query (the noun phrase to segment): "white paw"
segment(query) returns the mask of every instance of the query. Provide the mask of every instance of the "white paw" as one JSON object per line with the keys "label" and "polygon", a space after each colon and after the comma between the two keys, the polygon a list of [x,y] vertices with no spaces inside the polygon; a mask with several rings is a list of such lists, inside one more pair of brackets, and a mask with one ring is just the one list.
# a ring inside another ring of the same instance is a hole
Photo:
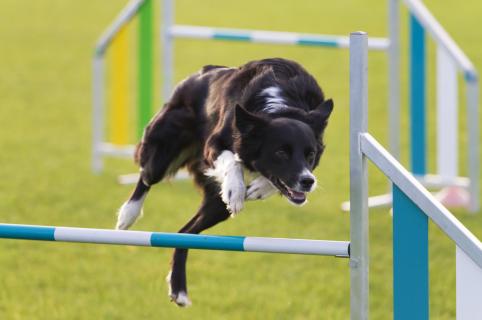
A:
{"label": "white paw", "polygon": [[220,193],[222,200],[226,205],[232,216],[234,216],[242,210],[245,197],[246,188],[244,182],[242,163],[237,154],[235,154],[228,150],[224,150],[217,158],[214,162],[214,167],[206,170],[205,174],[213,178],[220,183],[221,189]]}
{"label": "white paw", "polygon": [[172,294],[170,295],[171,301],[175,302],[179,307],[188,307],[192,305],[192,303],[189,298],[186,292],[182,291],[181,291],[176,295],[177,294]]}
{"label": "white paw", "polygon": [[178,306],[183,307],[188,307],[188,306],[192,305],[192,303],[189,298],[186,292],[182,291],[181,290],[178,294],[172,292],[171,283],[170,285],[172,271],[170,271],[166,277],[166,279],[165,279],[168,284],[168,296],[170,297],[171,301],[176,303]]}
{"label": "white paw", "polygon": [[254,200],[265,199],[274,194],[277,190],[266,177],[260,176],[252,181],[249,185],[247,189],[246,198],[248,200]]}
{"label": "white paw", "polygon": [[243,177],[236,172],[229,172],[225,177],[223,182],[221,186],[221,196],[223,201],[233,216],[239,213],[243,208],[246,191],[246,186],[245,188]]}
{"label": "white paw", "polygon": [[118,212],[118,217],[116,227],[116,229],[121,230],[125,230],[132,226],[135,222],[142,214],[143,199],[136,201],[128,201],[124,203],[121,207]]}

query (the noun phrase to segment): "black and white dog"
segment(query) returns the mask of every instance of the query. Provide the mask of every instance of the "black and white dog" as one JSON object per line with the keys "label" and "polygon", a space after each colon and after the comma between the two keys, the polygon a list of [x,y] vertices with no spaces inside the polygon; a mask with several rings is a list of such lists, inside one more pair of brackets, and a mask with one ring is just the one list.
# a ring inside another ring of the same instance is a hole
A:
{"label": "black and white dog", "polygon": [[[306,202],[306,193],[313,191],[317,182],[312,172],[317,165],[324,149],[323,132],[333,108],[332,99],[325,100],[322,91],[313,77],[298,64],[284,59],[276,58],[250,62],[238,68],[231,68],[219,66],[206,66],[199,72],[182,81],[176,88],[171,99],[151,121],[145,130],[142,141],[138,144],[135,157],[140,166],[140,178],[130,198],[119,210],[117,229],[128,229],[141,214],[143,202],[151,186],[185,166],[193,176],[195,182],[203,191],[204,197],[197,213],[179,232],[197,234],[240,212],[245,200],[264,199],[278,191],[294,204],[301,205]],[[167,279],[170,287],[169,294],[172,300],[181,307],[191,304],[187,295],[186,274],[187,249],[175,249],[172,260],[172,268]],[[258,175],[246,187],[244,170]]]}

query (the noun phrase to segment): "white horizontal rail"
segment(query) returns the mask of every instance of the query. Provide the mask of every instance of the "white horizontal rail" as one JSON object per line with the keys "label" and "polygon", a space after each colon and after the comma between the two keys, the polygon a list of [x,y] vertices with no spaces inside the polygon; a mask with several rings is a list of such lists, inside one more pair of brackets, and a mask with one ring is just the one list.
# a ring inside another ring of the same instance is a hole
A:
{"label": "white horizontal rail", "polygon": [[[169,30],[170,36],[176,38],[213,39],[222,40],[241,41],[257,43],[281,44],[288,45],[311,46],[319,46],[339,48],[349,48],[349,37],[317,34],[306,34],[290,32],[268,31],[244,29],[218,28],[201,26],[181,25],[173,25]],[[387,50],[389,45],[389,40],[385,38],[368,38],[368,48],[374,50]]]}
{"label": "white horizontal rail", "polygon": [[464,72],[467,79],[472,80],[478,79],[477,72],[472,63],[464,53],[440,24],[420,0],[403,0],[411,13],[417,18],[419,22],[424,28],[427,31],[431,34],[437,44],[443,47],[454,60],[460,69]]}
{"label": "white horizontal rail", "polygon": [[244,251],[257,252],[295,253],[303,254],[322,255],[330,255],[334,256],[347,257],[349,252],[348,243],[343,241],[315,240],[294,239],[278,238],[246,237],[244,241]]}
{"label": "white horizontal rail", "polygon": [[109,244],[158,247],[216,250],[218,250],[296,254],[336,256],[341,257],[349,257],[350,243],[346,241],[316,240],[279,238],[232,236],[222,236],[193,234],[119,230],[84,228],[43,226],[36,225],[0,224],[0,238],[14,239],[71,242],[105,244]]}
{"label": "white horizontal rail", "polygon": [[470,184],[470,179],[466,177],[449,177],[438,175],[428,174],[424,176],[419,176],[415,177],[421,182],[421,184],[427,188],[441,188],[453,186],[461,188],[469,188]]}
{"label": "white horizontal rail", "polygon": [[117,145],[109,143],[104,142],[99,144],[98,151],[99,153],[107,155],[123,157],[131,157],[134,155],[135,151],[135,146],[133,145]]}
{"label": "white horizontal rail", "polygon": [[458,220],[442,205],[436,200],[432,194],[425,189],[419,181],[418,181],[386,150],[368,133],[364,133],[360,135],[360,143],[361,151],[395,184],[445,233],[482,269],[482,243]]}
{"label": "white horizontal rail", "polygon": [[[384,194],[375,196],[372,196],[368,197],[368,206],[369,208],[373,208],[386,207],[392,204],[392,195],[393,194],[389,193],[388,194]],[[341,210],[345,212],[350,212],[351,207],[350,202],[351,201],[346,201],[341,204]]]}

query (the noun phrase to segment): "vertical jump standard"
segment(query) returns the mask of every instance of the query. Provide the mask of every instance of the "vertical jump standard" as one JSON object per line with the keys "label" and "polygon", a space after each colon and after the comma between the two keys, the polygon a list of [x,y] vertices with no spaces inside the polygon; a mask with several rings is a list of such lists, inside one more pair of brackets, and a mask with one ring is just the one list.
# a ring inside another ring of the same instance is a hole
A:
{"label": "vertical jump standard", "polygon": [[[141,138],[144,128],[152,116],[154,87],[153,82],[154,75],[153,28],[153,1],[135,0],[129,2],[114,21],[101,36],[94,50],[93,67],[93,149],[92,168],[96,173],[103,169],[103,155],[122,157],[131,157],[134,150],[133,145],[129,144],[129,117],[137,117],[136,136],[137,140]],[[138,59],[137,68],[137,114],[129,114],[129,80],[128,38],[127,34],[130,22],[138,15],[137,54]],[[104,88],[106,84],[105,61],[107,50],[112,50],[112,63],[109,67],[110,71],[109,78],[111,85],[108,126],[110,130],[107,140],[105,136],[106,126],[106,100]]]}

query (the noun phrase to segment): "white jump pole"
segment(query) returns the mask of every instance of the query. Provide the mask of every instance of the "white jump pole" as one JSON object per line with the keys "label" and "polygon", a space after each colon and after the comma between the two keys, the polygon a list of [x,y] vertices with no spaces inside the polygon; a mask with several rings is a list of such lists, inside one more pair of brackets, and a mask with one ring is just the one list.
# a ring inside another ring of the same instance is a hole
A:
{"label": "white jump pole", "polygon": [[351,241],[350,262],[350,273],[351,291],[350,295],[351,307],[351,320],[368,319],[369,309],[369,273],[368,236],[369,232],[368,223],[368,180],[367,161],[361,150],[360,143],[361,134],[367,131],[368,97],[368,38],[365,32],[355,32],[350,34],[350,205],[350,237]]}
{"label": "white jump pole", "polygon": [[160,50],[162,54],[161,59],[162,62],[161,69],[162,67],[161,74],[163,74],[163,83],[162,96],[163,101],[168,101],[170,97],[174,80],[174,71],[173,40],[171,34],[171,29],[173,25],[174,19],[174,5],[172,0],[162,0],[162,20],[160,33],[161,35],[161,44],[162,48]]}
{"label": "white jump pole", "polygon": [[481,293],[482,295],[482,270],[463,250],[456,246],[456,320],[468,320],[475,319],[482,314]]}
{"label": "white jump pole", "polygon": [[454,179],[458,176],[458,92],[457,67],[450,56],[443,47],[439,46],[437,48],[437,142],[437,163],[439,175],[447,178]]}

